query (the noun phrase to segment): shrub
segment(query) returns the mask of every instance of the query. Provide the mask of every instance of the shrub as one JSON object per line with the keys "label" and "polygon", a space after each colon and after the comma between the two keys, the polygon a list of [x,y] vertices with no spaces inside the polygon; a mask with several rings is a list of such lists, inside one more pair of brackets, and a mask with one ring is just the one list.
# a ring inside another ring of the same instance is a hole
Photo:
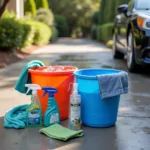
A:
{"label": "shrub", "polygon": [[113,32],[112,33],[113,27],[113,23],[106,23],[108,24],[99,25],[97,28],[97,40],[101,41],[106,43],[106,42],[112,38]]}
{"label": "shrub", "polygon": [[46,0],[35,0],[37,9],[42,8],[48,9],[49,7],[48,1]]}
{"label": "shrub", "polygon": [[2,18],[10,18],[17,19],[16,14],[12,11],[5,10],[5,11],[2,16]]}
{"label": "shrub", "polygon": [[33,0],[26,0],[24,6],[25,13],[26,12],[31,12],[31,13],[34,17],[36,14],[36,8],[35,1]]}
{"label": "shrub", "polygon": [[37,21],[30,21],[26,23],[34,27],[35,31],[33,43],[37,45],[40,45],[49,43],[52,33],[51,29],[45,24]]}
{"label": "shrub", "polygon": [[96,40],[96,26],[93,26],[91,29],[91,38],[95,40]]}
{"label": "shrub", "polygon": [[22,46],[23,40],[23,36],[25,32],[23,28],[22,24],[21,24],[13,18],[4,18],[0,20],[0,46],[2,49],[15,50],[17,48]]}
{"label": "shrub", "polygon": [[110,40],[106,43],[107,47],[112,48],[113,46],[113,40]]}
{"label": "shrub", "polygon": [[122,4],[126,4],[131,0],[103,0],[101,1],[100,10],[100,14],[99,16],[100,20],[100,24],[103,24],[108,23],[114,21],[114,18],[117,13],[117,7]]}
{"label": "shrub", "polygon": [[52,34],[51,41],[53,42],[57,40],[59,36],[59,32],[58,32],[57,28],[53,27],[51,28],[52,30]]}
{"label": "shrub", "polygon": [[24,32],[23,38],[22,47],[24,47],[32,45],[34,38],[35,30],[33,26],[29,24],[24,21],[20,21],[21,25],[22,24]]}
{"label": "shrub", "polygon": [[66,20],[65,17],[64,17],[60,15],[55,15],[55,23],[57,30],[58,28],[59,33],[59,37],[64,37],[68,36],[68,32],[69,28]]}
{"label": "shrub", "polygon": [[38,21],[42,22],[49,26],[52,26],[54,23],[54,17],[52,11],[48,9],[41,8],[37,11],[35,19]]}
{"label": "shrub", "polygon": [[100,24],[99,23],[99,19],[100,13],[99,11],[97,12],[95,12],[92,18],[92,23],[96,25]]}

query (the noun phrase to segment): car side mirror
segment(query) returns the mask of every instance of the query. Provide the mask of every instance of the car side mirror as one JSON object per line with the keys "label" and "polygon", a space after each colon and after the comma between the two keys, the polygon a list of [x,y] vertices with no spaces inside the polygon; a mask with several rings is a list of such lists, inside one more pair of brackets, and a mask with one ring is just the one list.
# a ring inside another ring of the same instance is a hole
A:
{"label": "car side mirror", "polygon": [[128,10],[128,5],[126,4],[122,4],[124,5],[120,5],[117,9],[118,13],[122,13],[126,14]]}

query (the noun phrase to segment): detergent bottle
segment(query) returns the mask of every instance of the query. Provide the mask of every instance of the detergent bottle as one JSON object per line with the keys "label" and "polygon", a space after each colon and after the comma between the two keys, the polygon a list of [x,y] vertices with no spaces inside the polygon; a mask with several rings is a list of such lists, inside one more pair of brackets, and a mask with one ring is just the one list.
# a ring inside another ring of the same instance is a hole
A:
{"label": "detergent bottle", "polygon": [[58,92],[55,88],[51,87],[42,87],[42,91],[43,89],[44,91],[43,97],[44,96],[47,94],[48,94],[48,104],[47,109],[44,114],[44,126],[46,126],[46,127],[51,125],[54,124],[60,123],[60,115],[57,103],[54,97],[54,95],[57,91]]}
{"label": "detergent bottle", "polygon": [[28,89],[26,95],[31,89],[32,93],[31,98],[31,103],[26,110],[27,117],[26,120],[27,124],[25,125],[28,127],[38,127],[42,126],[42,115],[41,108],[39,103],[39,99],[37,94],[37,90],[39,90],[42,88],[39,85],[35,84],[25,84],[25,87],[29,88]]}
{"label": "detergent bottle", "polygon": [[71,95],[70,96],[70,117],[69,121],[70,127],[72,130],[80,130],[81,126],[81,118],[80,114],[81,115],[80,113],[81,109],[80,105],[81,101],[81,97],[78,93],[78,85],[79,84],[75,83],[73,85],[73,91]]}

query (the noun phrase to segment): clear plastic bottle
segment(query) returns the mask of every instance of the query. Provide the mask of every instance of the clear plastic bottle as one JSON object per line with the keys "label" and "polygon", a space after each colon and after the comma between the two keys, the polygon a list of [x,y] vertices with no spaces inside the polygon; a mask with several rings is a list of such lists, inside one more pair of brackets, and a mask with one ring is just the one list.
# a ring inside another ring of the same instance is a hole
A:
{"label": "clear plastic bottle", "polygon": [[71,129],[74,130],[80,130],[81,128],[81,105],[80,107],[81,103],[81,97],[78,93],[78,85],[79,84],[75,83],[73,85],[73,92],[70,96],[70,115],[69,124]]}

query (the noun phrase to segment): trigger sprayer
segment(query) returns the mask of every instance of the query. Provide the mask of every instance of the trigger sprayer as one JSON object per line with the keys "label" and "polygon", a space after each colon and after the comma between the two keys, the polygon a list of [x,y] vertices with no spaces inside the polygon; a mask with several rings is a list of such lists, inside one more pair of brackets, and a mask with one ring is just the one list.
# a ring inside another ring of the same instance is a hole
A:
{"label": "trigger sprayer", "polygon": [[39,101],[39,98],[37,94],[37,90],[39,90],[42,88],[39,85],[35,84],[25,84],[25,87],[29,88],[28,89],[26,95],[30,90],[32,91],[31,98],[31,103],[28,107],[26,111],[27,115],[26,121],[27,123],[27,127],[37,127],[42,126],[42,116],[41,109]]}
{"label": "trigger sprayer", "polygon": [[57,103],[54,97],[54,94],[58,92],[57,89],[56,89],[52,87],[44,87],[41,89],[45,91],[44,92],[43,97],[47,95],[48,93],[48,104],[46,112],[45,110],[44,119],[44,126],[46,126],[46,127],[51,125],[54,124],[60,123],[60,115]]}

